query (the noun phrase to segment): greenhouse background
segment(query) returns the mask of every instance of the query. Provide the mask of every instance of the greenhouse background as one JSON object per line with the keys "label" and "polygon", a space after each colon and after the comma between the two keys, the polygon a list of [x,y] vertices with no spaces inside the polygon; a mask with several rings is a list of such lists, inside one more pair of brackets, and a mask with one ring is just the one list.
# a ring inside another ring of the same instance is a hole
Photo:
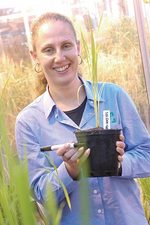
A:
{"label": "greenhouse background", "polygon": [[[150,133],[150,0],[54,0],[47,0],[37,1],[33,0],[19,1],[10,1],[6,0],[0,3],[0,98],[0,181],[1,185],[0,194],[0,210],[2,207],[1,202],[5,203],[3,213],[0,212],[0,224],[18,225],[37,224],[47,224],[40,211],[40,216],[36,214],[36,209],[31,209],[31,202],[28,198],[29,192],[27,187],[24,191],[24,187],[28,186],[26,168],[21,173],[21,169],[16,160],[17,157],[14,136],[15,119],[18,113],[39,94],[39,78],[34,72],[32,62],[29,55],[30,39],[30,26],[32,20],[43,12],[50,11],[60,12],[70,17],[74,23],[80,39],[80,31],[82,30],[88,43],[91,28],[94,33],[98,46],[100,46],[100,51],[98,64],[99,80],[104,81],[113,82],[120,85],[131,95],[146,126]],[[150,181],[148,177],[147,179],[139,180],[141,187],[143,204],[148,221],[150,222]],[[81,72],[85,78],[90,79],[85,60],[85,54],[83,50],[82,54],[83,62]],[[5,218],[8,218],[6,223],[4,223]],[[16,185],[14,189],[14,182]],[[23,210],[28,208],[29,210]],[[12,179],[13,185],[11,183]]]}

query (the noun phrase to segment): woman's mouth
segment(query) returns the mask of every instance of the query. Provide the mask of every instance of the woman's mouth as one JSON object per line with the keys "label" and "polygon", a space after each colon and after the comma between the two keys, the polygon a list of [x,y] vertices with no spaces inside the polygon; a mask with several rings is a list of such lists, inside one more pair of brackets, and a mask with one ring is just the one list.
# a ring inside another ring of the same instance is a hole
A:
{"label": "woman's mouth", "polygon": [[68,64],[66,65],[61,67],[57,67],[53,68],[54,70],[58,72],[62,72],[66,71],[69,67],[71,65]]}

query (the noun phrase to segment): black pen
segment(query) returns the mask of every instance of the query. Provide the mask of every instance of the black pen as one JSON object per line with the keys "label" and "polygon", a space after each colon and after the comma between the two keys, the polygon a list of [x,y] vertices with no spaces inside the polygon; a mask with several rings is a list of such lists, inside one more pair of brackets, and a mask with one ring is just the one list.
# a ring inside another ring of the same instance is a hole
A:
{"label": "black pen", "polygon": [[[49,151],[54,151],[61,147],[62,147],[67,144],[57,144],[59,145],[45,146],[40,148],[40,149],[42,152]],[[77,143],[68,143],[70,148],[74,148],[79,147],[79,144]]]}

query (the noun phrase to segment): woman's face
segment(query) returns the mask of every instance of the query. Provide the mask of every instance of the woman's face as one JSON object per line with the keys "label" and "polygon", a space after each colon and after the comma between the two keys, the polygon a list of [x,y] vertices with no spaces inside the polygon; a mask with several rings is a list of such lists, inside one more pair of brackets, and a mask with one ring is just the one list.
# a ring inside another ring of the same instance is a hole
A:
{"label": "woman's face", "polygon": [[41,68],[44,72],[46,78],[49,85],[63,85],[74,80],[77,75],[78,63],[78,57],[80,50],[79,42],[76,41],[73,31],[68,23],[67,23],[60,21],[51,21],[41,25],[41,26],[38,32],[38,33],[35,45],[36,47],[36,52],[33,52],[32,55],[36,61],[36,62],[40,63]]}

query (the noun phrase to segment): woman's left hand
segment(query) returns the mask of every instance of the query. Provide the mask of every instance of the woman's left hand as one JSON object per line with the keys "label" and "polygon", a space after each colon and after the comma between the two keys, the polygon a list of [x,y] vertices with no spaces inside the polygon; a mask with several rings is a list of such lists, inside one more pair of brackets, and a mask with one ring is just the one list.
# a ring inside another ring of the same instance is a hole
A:
{"label": "woman's left hand", "polygon": [[125,148],[125,144],[124,140],[125,142],[125,138],[123,134],[120,134],[119,139],[120,137],[120,141],[117,141],[116,144],[116,151],[119,153],[118,158],[119,162],[122,162],[123,160],[123,156],[125,152],[124,150]]}

